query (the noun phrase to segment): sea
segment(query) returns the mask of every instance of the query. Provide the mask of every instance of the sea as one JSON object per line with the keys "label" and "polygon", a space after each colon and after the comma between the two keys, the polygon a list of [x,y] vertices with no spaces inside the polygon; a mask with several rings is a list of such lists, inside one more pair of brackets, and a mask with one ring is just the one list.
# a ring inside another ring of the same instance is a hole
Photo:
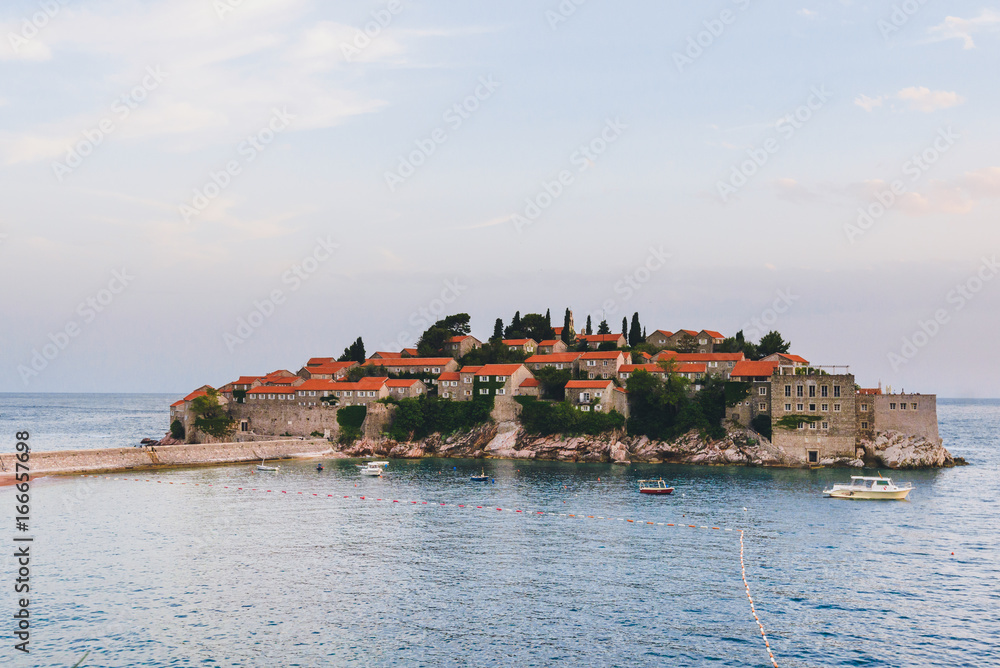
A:
{"label": "sea", "polygon": [[[14,487],[1,487],[0,666],[999,666],[1000,662],[1000,514],[998,510],[1000,400],[941,400],[938,407],[944,445],[969,465],[939,470],[880,473],[916,485],[907,502],[832,500],[820,494],[826,485],[849,478],[849,470],[589,464],[500,460],[391,460],[382,479],[360,476],[353,459],[282,462],[277,473],[258,473],[246,464],[31,479],[26,527]],[[34,450],[130,446],[166,432],[171,395],[78,395],[0,394],[0,452],[12,452],[17,431],[28,431]],[[669,497],[639,495],[637,480],[661,477],[676,488]],[[22,598],[27,599],[27,654],[16,648],[18,639]],[[23,545],[31,546],[27,576],[13,554]],[[469,480],[483,469],[490,478],[485,484]],[[23,576],[30,590],[14,593]]]}

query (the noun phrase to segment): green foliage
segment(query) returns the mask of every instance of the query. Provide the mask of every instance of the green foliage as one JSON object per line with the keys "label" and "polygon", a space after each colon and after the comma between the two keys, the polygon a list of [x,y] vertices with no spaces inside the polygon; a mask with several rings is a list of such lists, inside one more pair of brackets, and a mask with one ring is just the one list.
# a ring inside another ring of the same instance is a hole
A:
{"label": "green foliage", "polygon": [[452,336],[463,336],[470,333],[470,316],[464,312],[447,316],[435,323],[421,334],[417,344],[418,354],[422,357],[438,357],[444,355],[444,346]]}
{"label": "green foliage", "polygon": [[751,420],[751,428],[762,436],[768,439],[772,439],[772,424],[770,416],[766,414],[759,414]]}
{"label": "green foliage", "polygon": [[522,317],[517,312],[510,326],[505,329],[503,338],[510,339],[532,338],[537,342],[554,338],[555,334],[550,322],[550,316],[533,313],[529,313]]}
{"label": "green foliage", "polygon": [[570,330],[570,319],[571,315],[568,307],[565,311],[564,316],[563,325],[560,339],[565,343],[569,344],[571,339],[570,338],[571,333]]}
{"label": "green foliage", "polygon": [[565,387],[568,381],[572,379],[572,372],[568,369],[556,369],[555,367],[547,366],[539,369],[534,372],[534,376],[541,383],[540,392],[542,398],[560,401],[564,398]]}
{"label": "green foliage", "polygon": [[360,439],[362,434],[361,429],[367,413],[367,407],[363,405],[347,406],[340,408],[337,412],[337,421],[340,428],[340,433],[338,439],[341,444],[348,444]]}
{"label": "green foliage", "polygon": [[[633,352],[640,353],[644,352],[649,354],[654,355],[660,352],[660,348],[650,343],[641,342],[630,347]],[[638,361],[635,363],[639,363]]]}
{"label": "green foliage", "polygon": [[315,438],[320,438],[324,436],[323,432],[316,431],[312,431],[310,435]]}
{"label": "green foliage", "polygon": [[791,344],[783,339],[778,331],[772,331],[763,336],[757,346],[757,359],[761,359],[770,355],[777,353],[787,353]]}
{"label": "green foliage", "polygon": [[233,390],[233,397],[235,402],[241,404],[245,403],[245,399],[247,391],[245,390]]}
{"label": "green foliage", "polygon": [[501,318],[497,318],[495,322],[493,334],[490,340],[499,340],[503,339],[503,333],[504,329],[503,325],[503,321]]}
{"label": "green foliage", "polygon": [[342,362],[349,361],[359,362],[359,364],[364,362],[366,358],[365,348],[361,337],[358,337],[352,344],[345,349],[343,354],[337,360]]}
{"label": "green foliage", "polygon": [[775,423],[774,426],[781,429],[792,430],[798,429],[799,423],[810,424],[821,421],[821,416],[798,414],[790,414],[784,416]]}
{"label": "green foliage", "polygon": [[622,335],[627,343],[628,337],[628,321],[627,316],[623,316],[622,323]]}
{"label": "green foliage", "polygon": [[218,400],[218,394],[216,390],[210,388],[205,396],[196,397],[191,403],[192,411],[195,416],[194,425],[196,429],[216,438],[223,438],[229,435],[234,429],[235,422],[223,408]]}
{"label": "green foliage", "polygon": [[606,320],[602,320],[598,327],[597,334],[600,335],[606,335],[611,333],[610,328]]}
{"label": "green foliage", "polygon": [[750,395],[752,386],[751,382],[742,382],[730,381],[725,383],[725,406],[730,407],[734,406],[745,399]]}
{"label": "green foliage", "polygon": [[638,312],[635,312],[632,317],[630,327],[627,336],[628,345],[633,347],[643,343],[644,339],[643,331],[639,320],[639,316]]}
{"label": "green foliage", "polygon": [[479,348],[470,350],[460,361],[461,366],[479,366],[487,364],[519,363],[524,361],[529,355],[521,350],[513,350],[502,344],[500,340],[492,339]]}
{"label": "green foliage", "polygon": [[180,421],[175,419],[170,426],[170,432],[172,437],[179,440],[183,440],[185,437],[185,430],[183,425]]}
{"label": "green foliage", "polygon": [[446,435],[460,431],[467,431],[490,420],[490,414],[493,408],[493,397],[476,397],[471,401],[460,402],[422,395],[416,398],[407,398],[395,401],[396,409],[389,432],[390,437],[396,440],[403,441],[424,438],[434,433]]}
{"label": "green foliage", "polygon": [[589,314],[587,317],[585,329],[585,334],[590,335],[594,334],[593,333],[591,321],[591,317]]}
{"label": "green foliage", "polygon": [[616,411],[606,413],[595,411],[584,412],[564,401],[558,402],[543,402],[529,396],[521,396],[514,399],[522,406],[520,421],[528,433],[542,435],[558,434],[573,435],[597,435],[621,428],[625,425],[625,417]]}
{"label": "green foliage", "polygon": [[692,429],[697,429],[714,438],[718,438],[725,434],[721,422],[725,414],[725,391],[723,383],[713,377],[706,379],[701,391],[691,396],[689,392],[689,381],[669,372],[663,382],[651,374],[641,369],[631,374],[627,382],[631,414],[628,424],[629,433],[661,440],[671,440]]}
{"label": "green foliage", "polygon": [[618,344],[614,341],[604,341],[599,344],[597,350],[600,351],[610,351],[617,350]]}

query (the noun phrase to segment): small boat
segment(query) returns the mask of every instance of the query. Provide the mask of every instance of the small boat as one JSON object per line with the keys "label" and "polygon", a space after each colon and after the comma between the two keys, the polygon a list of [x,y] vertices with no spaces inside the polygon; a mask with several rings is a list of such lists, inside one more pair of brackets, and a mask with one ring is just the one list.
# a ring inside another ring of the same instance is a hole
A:
{"label": "small boat", "polygon": [[470,477],[471,481],[481,482],[485,482],[489,481],[489,476],[486,475],[484,469],[481,469],[481,474],[478,475],[474,474]]}
{"label": "small boat", "polygon": [[674,488],[667,485],[662,479],[655,480],[639,480],[639,491],[644,494],[663,495],[670,495],[674,490]]}
{"label": "small boat", "polygon": [[279,467],[266,466],[264,458],[260,464],[256,466],[256,471],[265,472],[277,472]]}
{"label": "small boat", "polygon": [[894,484],[890,478],[879,477],[857,476],[851,476],[851,483],[847,484],[841,483],[834,484],[831,489],[823,490],[824,495],[832,498],[867,499],[904,500],[913,488],[911,483]]}
{"label": "small boat", "polygon": [[388,462],[369,462],[364,465],[359,465],[359,471],[361,474],[375,477],[380,477],[385,469],[388,465]]}

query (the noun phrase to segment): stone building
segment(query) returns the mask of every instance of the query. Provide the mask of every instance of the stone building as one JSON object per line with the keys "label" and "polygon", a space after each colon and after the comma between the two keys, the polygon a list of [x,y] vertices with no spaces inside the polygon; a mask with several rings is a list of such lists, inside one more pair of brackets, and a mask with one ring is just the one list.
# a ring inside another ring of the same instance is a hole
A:
{"label": "stone building", "polygon": [[425,383],[418,379],[389,379],[385,384],[390,396],[397,399],[412,398],[416,398],[426,393],[427,389]]}
{"label": "stone building", "polygon": [[413,358],[376,359],[368,359],[361,366],[366,367],[381,367],[388,373],[398,374],[402,373],[425,374],[432,374],[436,375],[448,371],[455,371],[459,370],[459,363],[452,357],[436,358],[423,358],[415,357]]}
{"label": "stone building", "polygon": [[313,363],[310,361],[307,365],[303,367],[298,371],[297,375],[306,379],[312,379],[333,380],[340,379],[346,376],[349,369],[358,366],[357,361],[351,361],[339,362],[335,361],[319,363]]}
{"label": "stone building", "polygon": [[520,352],[530,355],[534,354],[538,345],[536,341],[527,337],[526,339],[503,339],[502,344],[506,346],[509,350]]}
{"label": "stone building", "polygon": [[596,350],[603,344],[613,344],[615,348],[621,348],[626,346],[627,342],[625,336],[620,334],[580,334],[577,340],[586,342],[589,349]]}
{"label": "stone building", "polygon": [[[772,419],[772,442],[788,454],[805,463],[818,464],[827,459],[839,457],[855,458],[858,439],[856,424],[856,390],[854,374],[836,372],[847,367],[813,367],[808,374],[799,369],[779,367],[776,374],[771,376],[768,389],[770,414]],[[751,401],[760,401],[759,396],[751,395]]]}
{"label": "stone building", "polygon": [[[437,386],[437,393],[440,398],[455,400],[462,400],[460,387],[461,383],[461,372],[444,372],[434,381]],[[471,399],[471,391],[469,397]]]}
{"label": "stone building", "polygon": [[547,355],[557,353],[565,353],[568,349],[567,344],[560,339],[553,339],[539,342],[537,348],[537,353],[541,355]]}
{"label": "stone building", "polygon": [[544,367],[550,367],[560,370],[568,370],[574,373],[579,372],[579,360],[583,354],[579,352],[564,352],[566,353],[540,354],[534,355],[525,360],[525,365],[531,369],[536,371]]}
{"label": "stone building", "polygon": [[735,353],[680,353],[671,350],[667,350],[654,355],[652,359],[657,363],[671,361],[677,364],[686,364],[691,363],[706,364],[706,373],[727,379],[737,363],[745,359],[743,352]]}
{"label": "stone building", "polygon": [[565,399],[575,408],[582,411],[592,411],[608,413],[615,409],[627,417],[628,411],[627,392],[615,386],[613,380],[598,379],[592,380],[573,380],[568,382],[565,388]]}
{"label": "stone building", "polygon": [[701,353],[713,353],[716,346],[721,345],[725,338],[721,333],[711,330],[702,330],[696,334],[697,348],[696,352]]}
{"label": "stone building", "polygon": [[631,362],[628,352],[617,351],[595,351],[583,353],[578,362],[579,374],[590,379],[608,379],[616,377],[621,366]]}
{"label": "stone building", "polygon": [[666,348],[673,334],[674,333],[667,330],[657,330],[646,337],[645,342],[650,344],[659,348]]}
{"label": "stone building", "polygon": [[470,335],[452,336],[445,344],[444,349],[445,353],[456,359],[461,358],[472,350],[482,347],[482,342]]}
{"label": "stone building", "polygon": [[529,369],[523,364],[490,364],[480,367],[475,373],[474,390],[476,395],[509,396],[507,397],[517,396],[517,390],[525,380],[533,377]]}

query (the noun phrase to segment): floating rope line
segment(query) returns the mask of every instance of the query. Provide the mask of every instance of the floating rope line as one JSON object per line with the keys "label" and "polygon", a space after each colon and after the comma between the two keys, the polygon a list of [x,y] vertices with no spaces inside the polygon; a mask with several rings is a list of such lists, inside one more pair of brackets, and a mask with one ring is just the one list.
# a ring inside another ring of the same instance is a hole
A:
{"label": "floating rope line", "polygon": [[[495,511],[529,515],[544,515],[578,519],[591,519],[615,521],[645,525],[698,529],[732,532],[733,528],[726,528],[715,526],[669,523],[623,518],[552,512],[548,511],[504,508],[495,507]],[[740,552],[740,562],[743,580],[752,615],[757,623],[773,668],[779,668],[770,646],[769,641],[755,607],[748,584],[744,560],[744,529],[735,529],[739,532]],[[364,496],[343,495],[342,499],[351,499],[419,505],[427,505],[484,510],[494,510],[491,506],[421,501],[410,501]],[[297,492],[291,492],[284,490],[261,489],[197,483],[191,483],[192,486],[202,486],[256,492],[290,494],[328,498],[340,498],[341,495]],[[162,480],[118,478],[109,476],[89,475],[84,474],[80,477],[100,478],[119,481],[154,482],[162,485]],[[188,485],[187,481],[175,484]],[[167,481],[171,486],[176,482]]]}

